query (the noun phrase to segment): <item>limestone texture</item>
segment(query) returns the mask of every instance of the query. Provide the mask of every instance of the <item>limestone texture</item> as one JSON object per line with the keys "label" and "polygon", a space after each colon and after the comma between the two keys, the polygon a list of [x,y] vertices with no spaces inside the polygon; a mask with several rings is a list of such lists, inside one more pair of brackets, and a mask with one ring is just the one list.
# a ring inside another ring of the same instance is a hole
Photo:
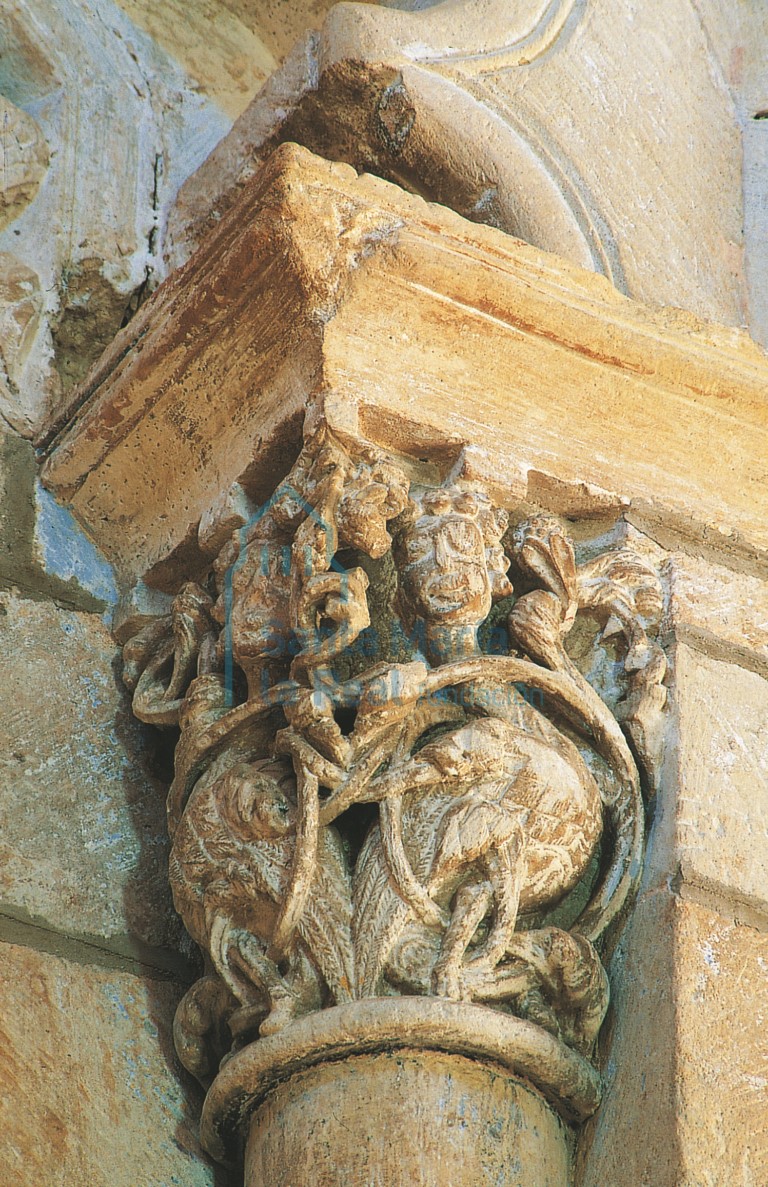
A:
{"label": "limestone texture", "polygon": [[765,1135],[765,1117],[768,1110],[768,1043],[764,1021],[768,1007],[768,936],[763,932],[734,922],[691,902],[680,906],[676,937],[676,974],[678,1003],[677,1074],[681,1164],[679,1182],[683,1187],[719,1187],[724,1179],[738,1187],[768,1182],[768,1148]]}
{"label": "limestone texture", "polygon": [[[748,318],[741,166],[746,152],[751,168],[749,250],[762,259],[758,186],[765,183],[765,164],[752,148],[743,111],[767,33],[759,14],[742,5],[736,22],[730,4],[654,1],[640,7],[603,0],[585,6],[570,0],[532,4],[461,0],[450,4],[340,4],[333,7],[309,51],[301,82],[294,63],[276,74],[205,164],[185,184],[169,221],[168,258],[178,265],[237,196],[240,186],[279,141],[296,140],[324,156],[385,176],[478,222],[486,222],[606,275],[622,290],[643,301],[681,305],[707,318],[738,325]],[[764,323],[764,292],[750,279],[755,326]]]}
{"label": "limestone texture", "polygon": [[40,325],[44,301],[38,274],[9,252],[0,252],[0,408],[10,414],[24,380],[24,368],[32,350]]}
{"label": "limestone texture", "polygon": [[[574,1187],[759,1187],[768,1183],[766,1001],[768,882],[768,540],[765,499],[768,360],[738,327],[768,345],[768,12],[755,0],[395,0],[379,4],[297,0],[8,0],[0,6],[0,416],[5,426],[0,466],[0,1179],[11,1187],[224,1187],[193,1136],[201,1100],[175,1070],[170,1021],[190,964],[167,886],[166,791],[170,772],[160,731],[132,721],[104,611],[138,578],[113,620],[121,643],[168,612],[183,580],[202,579],[235,525],[256,515],[311,435],[327,428],[341,447],[383,449],[422,487],[479,484],[514,523],[543,511],[571,521],[577,546],[621,531],[652,541],[641,555],[661,566],[667,597],[656,667],[656,768],[643,887],[604,939],[614,1000],[599,1040],[604,1102],[580,1134]],[[479,1025],[446,1054],[451,1014],[486,1008],[417,997],[325,1007],[331,1039],[305,1019],[252,1043],[266,1010],[241,1003],[235,1055],[218,1074],[220,1109],[207,1150],[231,1155],[236,1114],[253,1109],[249,1187],[340,1187],[374,1178],[443,1187],[561,1187],[568,1177],[564,1126],[543,1100],[549,1081],[512,1055],[518,1018],[502,1013],[495,1047]],[[215,736],[217,677],[209,630],[200,651],[200,720]],[[138,701],[168,715],[174,642],[140,689]],[[627,684],[621,641],[607,631],[600,661],[612,707]],[[525,1053],[566,1079],[579,1068],[550,1038]],[[431,1015],[411,1030],[430,1050],[394,1050],[414,1000]],[[203,618],[189,591],[177,606],[179,650]],[[202,994],[187,1001],[193,1041],[207,1025]],[[578,1121],[597,1105],[597,1078],[585,1077]],[[32,441],[47,454],[45,491],[35,481]],[[201,882],[193,859],[183,871],[193,909]],[[256,613],[281,599],[276,585],[252,595]],[[74,524],[73,514],[115,567],[117,578]],[[635,752],[644,731],[624,720]],[[515,573],[518,606],[532,590]],[[443,737],[422,762],[459,740]]]}
{"label": "limestone texture", "polygon": [[43,136],[36,122],[27,112],[0,96],[0,120],[2,124],[2,134],[0,138],[0,170],[3,179],[0,191],[0,229],[11,222],[34,197],[45,174],[48,164],[48,150]]}
{"label": "limestone texture", "polygon": [[14,945],[0,943],[0,1163],[7,1187],[75,1187],[223,1187],[223,1181],[198,1146],[192,1113],[194,1090],[174,1064],[170,1031],[179,989],[171,984],[93,968]]}
{"label": "limestone texture", "polygon": [[606,1036],[604,1106],[583,1133],[575,1180],[579,1187],[716,1187],[726,1182],[745,1187],[765,1182],[768,1166],[764,1127],[768,1049],[762,1020],[765,1008],[768,941],[764,933],[662,890],[642,898],[615,954],[611,969],[614,989],[612,1033]]}
{"label": "limestone texture", "polygon": [[239,115],[278,66],[300,36],[320,23],[334,0],[291,0],[290,4],[275,0],[261,0],[257,5],[245,0],[196,0],[193,4],[179,0],[165,0],[161,7],[151,0],[115,0],[121,10],[183,69],[189,80],[188,86],[207,95],[215,105],[233,119]]}
{"label": "limestone texture", "polygon": [[58,504],[39,482],[34,451],[30,444],[11,432],[0,433],[0,588],[15,590],[23,596],[53,599],[62,606],[90,611],[103,611],[116,600],[117,593],[111,568],[66,509]]}
{"label": "limestone texture", "polygon": [[333,5],[327,0],[249,4],[241,0],[166,0],[8,0],[0,17],[4,53],[0,81],[6,135],[0,249],[36,280],[35,317],[11,363],[18,375],[0,384],[0,410],[25,435],[45,434],[68,391],[165,274],[185,260],[236,198],[244,182],[280,140],[295,139],[333,160],[346,160],[611,277],[619,288],[642,300],[683,305],[701,315],[734,324],[749,323],[757,340],[768,341],[764,195],[768,161],[762,64],[768,35],[764,17],[749,0],[632,4],[509,4],[504,0],[426,4],[412,0]]}
{"label": "limestone texture", "polygon": [[156,250],[160,224],[179,183],[202,161],[231,123],[194,85],[183,68],[109,0],[12,0],[0,11],[0,95],[3,105],[5,170],[0,200],[0,245],[4,279],[0,286],[0,327],[17,322],[1,346],[5,375],[0,369],[0,412],[14,428],[29,437],[44,429],[71,384],[81,378],[163,272]]}
{"label": "limestone texture", "polygon": [[750,308],[750,332],[757,341],[768,345],[768,238],[766,231],[765,179],[768,174],[768,124],[763,117],[768,108],[768,83],[764,66],[768,32],[768,9],[749,0],[701,0],[697,7],[716,57],[721,65],[723,79],[732,95],[742,138],[745,266]]}
{"label": "limestone texture", "polygon": [[764,467],[753,446],[768,421],[765,394],[768,360],[746,336],[675,310],[654,310],[624,297],[604,278],[390,186],[286,144],[250,183],[201,251],[163,285],[120,335],[77,393],[77,415],[52,442],[43,480],[67,503],[128,581],[154,570],[148,583],[171,589],[207,562],[196,542],[197,524],[220,493],[238,480],[257,507],[299,451],[299,424],[309,402],[309,424],[324,421],[342,439],[363,439],[436,468],[488,483],[508,510],[534,504],[571,517],[625,515],[643,531],[724,553],[753,569],[766,567],[768,539],[760,502]]}
{"label": "limestone texture", "polygon": [[288,1187],[310,1183],[317,1187],[345,1187],[349,1184],[378,1181],[393,1187],[438,1183],[458,1187],[512,1187],[534,1181],[538,1187],[568,1187],[570,1162],[567,1131],[542,1098],[523,1083],[505,1075],[498,1069],[459,1056],[403,1051],[354,1057],[340,1064],[325,1064],[293,1076],[269,1098],[252,1120],[246,1156],[245,1187]]}
{"label": "limestone texture", "polygon": [[676,1058],[673,926],[674,906],[671,897],[661,893],[644,897],[637,903],[608,967],[612,985],[612,999],[600,1047],[602,1071],[605,1093],[601,1110],[582,1130],[574,1182],[584,1187],[679,1187],[676,1133]]}
{"label": "limestone texture", "polygon": [[0,923],[16,935],[20,921],[51,934],[46,942],[60,947],[65,933],[92,946],[92,958],[109,961],[119,957],[161,968],[185,963],[179,955],[180,929],[167,888],[164,784],[149,772],[152,741],[131,716],[115,667],[115,645],[99,616],[57,608],[54,604],[2,594],[0,598],[0,631],[3,640],[0,673]]}
{"label": "limestone texture", "polygon": [[669,585],[669,602],[663,628],[674,631],[676,638],[718,658],[749,668],[764,676],[768,675],[768,583],[758,577],[733,571],[714,561],[677,552],[670,556],[664,566]]}
{"label": "limestone texture", "polygon": [[709,657],[683,644],[676,647],[674,683],[675,719],[679,739],[676,752],[670,752],[649,861],[659,880],[671,875],[681,878],[683,883],[765,912],[768,897],[768,682],[761,676],[736,665]]}

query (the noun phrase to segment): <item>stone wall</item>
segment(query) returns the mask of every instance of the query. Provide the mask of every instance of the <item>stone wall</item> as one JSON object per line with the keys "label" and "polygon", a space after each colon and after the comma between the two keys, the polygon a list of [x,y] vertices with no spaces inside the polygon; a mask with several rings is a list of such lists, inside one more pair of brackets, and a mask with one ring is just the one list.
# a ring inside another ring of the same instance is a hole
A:
{"label": "stone wall", "polygon": [[197,962],[173,909],[168,888],[164,790],[155,737],[132,718],[109,621],[116,594],[111,571],[72,519],[39,485],[32,448],[9,433],[4,437],[0,613],[0,943],[1,953],[0,1161],[8,1184],[76,1184],[209,1185],[223,1181],[201,1151],[196,1136],[196,1086],[175,1060],[171,1030],[174,1010]]}
{"label": "stone wall", "polygon": [[768,1152],[762,1122],[767,1103],[765,1072],[768,1048],[762,1023],[766,1002],[768,872],[766,868],[766,774],[768,770],[766,582],[674,554],[666,562],[670,585],[666,623],[673,667],[673,708],[664,773],[654,810],[643,884],[631,919],[614,953],[611,970],[614,993],[612,1029],[605,1042],[606,1103],[590,1125],[580,1152],[580,1183],[587,1185],[654,1183],[654,1187],[761,1183],[768,1173]]}
{"label": "stone wall", "polygon": [[263,27],[236,5],[171,6],[14,0],[0,12],[0,97],[2,188],[0,195],[0,483],[0,674],[0,943],[1,949],[0,1165],[9,1184],[213,1185],[225,1182],[197,1144],[200,1091],[175,1058],[171,1030],[175,1007],[199,962],[173,910],[168,883],[163,771],[156,736],[132,717],[110,624],[117,593],[113,573],[72,518],[40,485],[31,437],[46,432],[68,392],[163,275],[161,244],[167,210],[181,182],[199,165],[275,66],[293,37],[291,22],[313,19],[297,5],[283,22],[262,8]]}

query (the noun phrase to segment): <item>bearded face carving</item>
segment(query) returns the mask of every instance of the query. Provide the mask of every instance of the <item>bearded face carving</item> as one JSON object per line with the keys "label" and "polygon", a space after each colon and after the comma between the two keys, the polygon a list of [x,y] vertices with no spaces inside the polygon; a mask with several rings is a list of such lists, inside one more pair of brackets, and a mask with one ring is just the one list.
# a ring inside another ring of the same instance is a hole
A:
{"label": "bearded face carving", "polygon": [[469,654],[477,652],[476,631],[489,613],[493,600],[512,594],[512,587],[505,575],[510,562],[501,548],[501,539],[507,525],[507,514],[493,506],[484,494],[450,486],[415,494],[398,527],[394,551],[406,613],[420,617],[426,625],[428,645],[436,656],[444,657],[451,651]]}

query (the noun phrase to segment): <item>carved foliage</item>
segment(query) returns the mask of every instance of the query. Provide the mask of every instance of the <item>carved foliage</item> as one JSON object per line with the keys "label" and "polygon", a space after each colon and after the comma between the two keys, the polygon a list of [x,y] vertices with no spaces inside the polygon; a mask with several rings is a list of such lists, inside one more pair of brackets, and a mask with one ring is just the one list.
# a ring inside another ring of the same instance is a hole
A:
{"label": "carved foliage", "polygon": [[[138,717],[156,724],[181,726],[168,812],[173,841],[171,879],[176,905],[206,957],[207,973],[180,1007],[176,1035],[181,1057],[203,1080],[213,1075],[225,1031],[239,1044],[283,1027],[299,1014],[368,995],[431,994],[511,1010],[587,1052],[607,1007],[608,984],[594,944],[624,902],[639,869],[643,815],[637,766],[650,760],[652,731],[663,703],[664,654],[646,633],[660,612],[659,582],[636,556],[618,550],[578,566],[572,544],[556,520],[542,515],[517,526],[504,553],[507,516],[481,491],[454,485],[412,490],[399,467],[371,452],[352,458],[323,431],[308,443],[291,473],[266,506],[232,536],[214,563],[209,587],[184,586],[171,611],[125,646],[126,672]],[[630,746],[616,719],[568,657],[565,642],[581,610],[600,620],[604,635],[622,634],[628,690],[622,716]],[[589,887],[586,903],[567,928],[548,923],[548,914],[582,884]],[[490,654],[479,641],[493,604],[505,598],[507,618]],[[527,591],[513,600],[509,558]]]}

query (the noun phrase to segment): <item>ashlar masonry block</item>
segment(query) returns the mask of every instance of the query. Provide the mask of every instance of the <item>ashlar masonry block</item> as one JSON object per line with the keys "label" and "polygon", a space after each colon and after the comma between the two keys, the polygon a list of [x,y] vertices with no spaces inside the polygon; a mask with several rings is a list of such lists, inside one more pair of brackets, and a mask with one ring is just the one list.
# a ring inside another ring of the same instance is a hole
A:
{"label": "ashlar masonry block", "polygon": [[768,680],[738,665],[711,658],[682,643],[676,648],[674,694],[678,741],[673,770],[671,762],[662,811],[651,845],[650,863],[661,867],[662,877],[671,874],[708,895],[723,896],[732,903],[765,912],[768,905]]}
{"label": "ashlar masonry block", "polygon": [[50,944],[68,934],[90,945],[94,958],[118,957],[163,965],[183,963],[178,950],[181,932],[167,885],[167,844],[163,784],[150,773],[150,732],[133,720],[117,667],[113,639],[99,616],[60,608],[53,604],[0,593],[0,739],[0,925],[16,934],[23,923],[49,934]]}
{"label": "ashlar masonry block", "polygon": [[173,984],[92,967],[16,945],[0,943],[0,1163],[5,1183],[14,1187],[72,1187],[77,1183],[94,1187],[216,1187],[222,1180],[200,1149],[192,1120],[191,1085],[172,1061],[171,1024],[179,990]]}

